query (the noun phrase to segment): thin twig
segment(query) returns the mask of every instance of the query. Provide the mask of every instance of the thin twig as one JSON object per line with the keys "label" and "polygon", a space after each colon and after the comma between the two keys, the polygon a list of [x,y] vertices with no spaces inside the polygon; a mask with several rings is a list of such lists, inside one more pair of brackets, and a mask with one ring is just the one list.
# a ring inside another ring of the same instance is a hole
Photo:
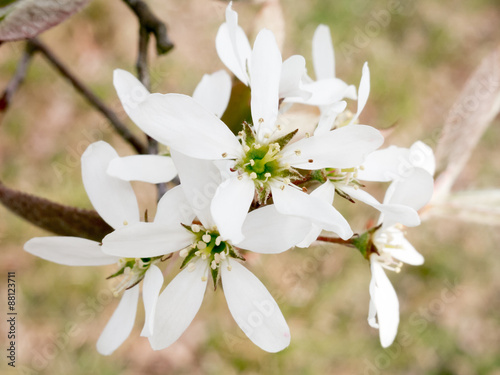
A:
{"label": "thin twig", "polygon": [[[139,36],[138,55],[136,63],[136,67],[139,79],[148,90],[152,89],[148,65],[148,49],[151,32],[155,35],[157,46],[157,50],[158,54],[166,53],[174,47],[168,38],[165,24],[158,19],[144,2],[139,0],[125,0],[125,2],[137,16],[139,23]],[[157,141],[149,136],[147,136],[148,148],[148,154],[157,155],[159,150]],[[167,190],[166,184],[157,184],[158,199],[160,199]]]}
{"label": "thin twig", "polygon": [[107,118],[120,136],[125,140],[131,144],[138,153],[143,154],[147,154],[147,147],[137,138],[133,135],[127,127],[118,117],[114,112],[110,109],[66,67],[42,42],[35,38],[28,39],[28,43],[36,50],[41,52],[46,58],[64,77],[70,81],[77,91],[79,91],[87,100],[93,106]]}
{"label": "thin twig", "polygon": [[158,18],[153,14],[145,2],[141,0],[124,0],[124,1],[136,15],[142,28],[155,35],[157,53],[160,55],[169,52],[174,46],[168,37],[166,25]]}
{"label": "thin twig", "polygon": [[15,74],[9,82],[3,94],[0,98],[0,111],[5,111],[8,107],[14,94],[22,83],[26,75],[28,67],[30,62],[33,57],[35,51],[32,46],[28,43],[25,48],[25,50],[18,64]]}
{"label": "thin twig", "polygon": [[347,246],[354,247],[351,240],[344,240],[340,238],[329,237],[325,236],[319,236],[317,239],[317,241],[321,241],[326,242],[339,244]]}

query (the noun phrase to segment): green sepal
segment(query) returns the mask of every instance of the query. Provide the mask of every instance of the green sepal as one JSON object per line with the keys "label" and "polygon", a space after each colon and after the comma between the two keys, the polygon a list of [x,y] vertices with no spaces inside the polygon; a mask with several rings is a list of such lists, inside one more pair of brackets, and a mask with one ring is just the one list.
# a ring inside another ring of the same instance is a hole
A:
{"label": "green sepal", "polygon": [[182,269],[183,268],[190,262],[195,255],[195,254],[198,249],[196,248],[193,249],[189,251],[187,256],[186,257],[183,261],[180,268]]}
{"label": "green sepal", "polygon": [[255,133],[250,125],[245,121],[243,123],[243,131],[242,135],[243,137],[243,141],[250,147],[255,143],[256,137]]}
{"label": "green sepal", "polygon": [[327,179],[325,175],[324,170],[314,170],[310,175],[310,179],[314,181],[317,181],[321,183],[324,183],[328,180]]}
{"label": "green sepal", "polygon": [[360,235],[356,235],[351,238],[351,243],[358,249],[365,259],[369,260],[371,254],[374,253],[379,254],[378,251],[373,242],[373,235],[381,226],[381,224],[377,226]]}
{"label": "green sepal", "polygon": [[191,227],[191,226],[181,223],[180,223],[185,229],[192,233],[196,235],[193,231]]}
{"label": "green sepal", "polygon": [[212,277],[214,289],[214,291],[216,290],[218,282],[220,278],[220,267],[215,267],[217,268],[213,269],[210,267],[210,269]]}
{"label": "green sepal", "polygon": [[351,197],[346,193],[339,189],[335,188],[335,191],[338,195],[352,203],[355,203],[354,199]]}
{"label": "green sepal", "polygon": [[126,262],[123,266],[123,267],[113,274],[107,277],[106,279],[110,279],[121,275],[124,273],[125,268],[130,267],[132,269],[135,263],[135,259],[134,259]]}
{"label": "green sepal", "polygon": [[230,257],[238,259],[243,261],[247,260],[238,252],[238,250],[232,246],[228,246],[228,254]]}
{"label": "green sepal", "polygon": [[277,139],[278,140],[273,141],[273,143],[278,143],[280,147],[280,149],[282,149],[288,144],[298,131],[298,129],[295,129],[295,130],[289,133],[282,137]]}

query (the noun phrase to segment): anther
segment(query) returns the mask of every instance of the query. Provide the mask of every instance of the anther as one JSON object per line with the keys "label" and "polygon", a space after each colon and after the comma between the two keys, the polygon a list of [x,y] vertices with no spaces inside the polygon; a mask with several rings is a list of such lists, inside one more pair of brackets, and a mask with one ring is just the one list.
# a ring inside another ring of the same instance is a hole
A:
{"label": "anther", "polygon": [[226,158],[228,154],[225,152],[223,154],[222,152],[222,157],[225,158]]}
{"label": "anther", "polygon": [[128,221],[124,220],[123,223],[124,226],[128,225]]}
{"label": "anther", "polygon": [[252,158],[249,163],[250,163],[251,166],[254,166],[255,164],[255,162]]}
{"label": "anther", "polygon": [[215,245],[218,246],[219,246],[222,241],[222,237],[220,236],[218,236],[215,241]]}
{"label": "anther", "polygon": [[200,225],[194,224],[191,227],[192,231],[196,233],[198,233],[201,229]]}
{"label": "anther", "polygon": [[206,282],[207,281],[207,277],[205,275],[201,277],[201,281],[203,282]]}
{"label": "anther", "polygon": [[313,163],[313,159],[309,159],[308,161],[309,163]]}
{"label": "anther", "polygon": [[207,231],[202,237],[202,239],[205,243],[209,244],[207,243],[210,243],[211,239],[210,233],[209,235]]}
{"label": "anther", "polygon": [[261,123],[265,122],[264,121],[264,119],[263,118],[259,118],[258,122]]}
{"label": "anther", "polygon": [[243,178],[242,174],[241,176],[240,174],[237,178],[239,179],[237,180],[242,180]]}
{"label": "anther", "polygon": [[198,241],[197,246],[199,250],[202,250],[206,248],[207,246],[207,244],[206,243],[202,241]]}
{"label": "anther", "polygon": [[250,178],[252,179],[256,179],[257,178],[257,174],[255,172],[251,172],[250,174]]}
{"label": "anther", "polygon": [[270,172],[266,172],[264,175],[264,177],[269,178],[271,177],[271,173]]}
{"label": "anther", "polygon": [[301,154],[301,151],[299,150],[295,150],[295,154],[298,156],[302,155]]}
{"label": "anther", "polygon": [[187,249],[184,249],[179,252],[180,257],[184,258],[187,257],[188,253]]}
{"label": "anther", "polygon": [[195,263],[189,263],[187,268],[188,272],[193,272],[196,268],[196,267]]}

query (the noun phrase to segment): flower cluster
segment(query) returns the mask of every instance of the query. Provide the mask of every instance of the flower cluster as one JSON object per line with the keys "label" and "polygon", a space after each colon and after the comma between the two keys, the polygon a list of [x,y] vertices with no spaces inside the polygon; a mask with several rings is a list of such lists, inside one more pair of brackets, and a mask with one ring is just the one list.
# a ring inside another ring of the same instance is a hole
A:
{"label": "flower cluster", "polygon": [[[369,324],[380,329],[381,344],[386,347],[394,340],[399,320],[398,298],[383,269],[399,272],[402,262],[421,265],[423,258],[404,237],[404,226],[417,226],[420,222],[417,211],[427,203],[433,192],[434,157],[429,147],[418,141],[410,149],[393,147],[379,149],[385,140],[376,128],[358,123],[358,119],[368,99],[370,87],[368,65],[364,64],[359,88],[347,84],[335,76],[334,54],[328,27],[320,24],[313,37],[313,63],[316,81],[308,75],[304,57],[296,55],[283,60],[273,34],[265,29],[259,32],[252,47],[238,22],[238,16],[228,4],[225,21],[216,35],[216,48],[222,62],[251,92],[251,121],[241,121],[241,128],[234,133],[220,120],[228,105],[232,87],[231,76],[224,70],[204,76],[192,95],[150,93],[132,74],[119,69],[114,72],[114,86],[127,114],[143,132],[169,148],[164,155],[141,155],[120,157],[110,145],[102,141],[90,145],[82,157],[82,175],[85,188],[94,208],[114,230],[99,243],[81,238],[67,237],[34,238],[25,244],[26,251],[57,263],[83,266],[117,264],[117,270],[108,278],[119,279],[114,290],[117,295],[122,294],[121,301],[97,342],[98,352],[111,355],[129,335],[134,325],[141,284],[146,317],[141,336],[148,337],[153,349],[163,349],[175,342],[188,327],[200,308],[208,282],[215,289],[221,284],[232,316],[251,341],[267,352],[278,352],[290,345],[290,330],[276,302],[263,284],[242,264],[248,251],[264,254],[277,254],[295,247],[307,248],[325,231],[332,232],[346,243],[358,248],[371,264]],[[166,192],[160,199],[153,222],[141,222],[137,201],[129,181],[135,180],[155,183],[172,181],[177,175],[180,183]],[[354,234],[348,222],[333,205],[335,195],[353,202],[362,202],[380,211],[380,223],[363,234]],[[181,270],[163,290],[162,263],[178,257]],[[391,182],[382,203],[364,190],[366,181]],[[315,114],[311,123],[292,121],[294,104],[311,107]],[[357,113],[348,112],[346,100],[357,100]]]}

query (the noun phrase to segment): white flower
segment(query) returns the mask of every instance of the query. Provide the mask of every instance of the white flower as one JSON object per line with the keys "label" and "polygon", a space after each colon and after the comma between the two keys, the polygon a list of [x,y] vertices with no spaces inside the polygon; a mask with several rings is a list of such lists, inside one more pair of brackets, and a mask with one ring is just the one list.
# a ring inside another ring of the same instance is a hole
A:
{"label": "white flower", "polygon": [[[229,308],[235,320],[245,333],[257,345],[268,352],[277,352],[289,345],[290,339],[289,329],[277,304],[262,283],[234,258],[240,258],[236,247],[264,254],[279,253],[288,249],[300,241],[309,231],[308,222],[299,218],[282,215],[271,205],[253,211],[247,216],[242,229],[246,239],[237,243],[225,239],[219,231],[211,215],[210,204],[221,178],[219,170],[211,161],[194,159],[173,151],[172,156],[178,169],[181,185],[167,192],[159,203],[157,214],[153,223],[138,223],[119,229],[105,237],[103,241],[103,251],[110,254],[128,257],[154,257],[180,250],[184,268],[159,296],[153,333],[150,340],[153,349],[162,349],[176,341],[187,328],[201,306],[208,278],[212,278],[215,287],[220,277]],[[195,215],[200,222],[192,222]]]}
{"label": "white flower", "polygon": [[[373,233],[372,242],[376,249],[369,256],[372,274],[372,279],[370,283],[370,294],[371,298],[369,312],[368,321],[371,326],[379,329],[380,340],[383,347],[391,345],[395,338],[399,322],[399,304],[397,296],[393,287],[383,269],[399,272],[403,264],[419,265],[423,264],[424,259],[404,237],[403,226],[397,223],[398,216],[390,212],[383,211],[378,224],[382,226]],[[404,178],[394,182],[387,191],[383,202],[389,205],[407,205],[416,211],[423,207],[430,199],[432,195],[432,176],[422,168],[413,168],[412,172]]]}
{"label": "white flower", "polygon": [[126,111],[133,121],[150,136],[169,146],[174,150],[195,158],[228,161],[224,168],[228,175],[218,189],[212,205],[212,215],[223,237],[238,242],[242,239],[241,227],[256,192],[263,202],[271,192],[276,208],[280,213],[304,217],[331,231],[338,233],[343,238],[350,238],[352,232],[347,222],[331,205],[326,205],[320,200],[301,191],[292,182],[299,177],[295,168],[314,170],[325,168],[347,168],[359,165],[363,162],[365,155],[379,147],[384,139],[375,128],[362,125],[346,126],[323,134],[319,137],[313,136],[290,143],[292,134],[276,139],[273,134],[281,128],[276,122],[279,102],[278,91],[281,57],[272,33],[264,29],[257,37],[252,54],[252,90],[251,109],[254,122],[253,127],[247,125],[240,134],[241,140],[234,136],[223,122],[188,96],[173,94],[150,94],[140,101],[131,103],[126,100],[131,97],[125,89],[130,89],[135,78],[127,72],[115,70],[115,86]]}
{"label": "white flower", "polygon": [[[146,315],[145,323],[141,335],[149,337],[152,333],[152,327],[156,303],[163,281],[162,273],[154,264],[158,260],[152,259],[121,259],[103,252],[100,243],[82,238],[74,237],[45,237],[30,239],[24,246],[26,251],[42,258],[56,263],[73,266],[91,266],[118,263],[122,281],[115,292],[125,290],[119,304],[98,340],[97,349],[102,355],[109,355],[121,345],[129,336],[134,324],[139,296],[139,283],[143,278],[143,298]],[[139,222],[139,210],[135,195],[129,183],[110,176],[106,173],[109,162],[119,156],[111,146],[104,142],[96,142],[88,147],[82,156],[82,176],[85,188],[92,204],[101,217],[111,226],[116,229]]]}
{"label": "white flower", "polygon": [[[159,183],[171,181],[177,175],[177,171],[170,157],[159,155],[133,155],[114,159],[109,163],[108,172],[110,175],[127,181],[137,180],[152,183]],[[224,112],[229,101],[232,85],[229,75],[225,71],[221,70],[209,75],[205,74],[195,89],[193,95],[193,99],[215,115],[220,118]],[[122,80],[118,83],[124,86],[120,87],[124,92],[128,92],[129,98],[125,99],[128,103],[132,103],[136,100],[141,100],[149,94],[148,90],[137,80]]]}

